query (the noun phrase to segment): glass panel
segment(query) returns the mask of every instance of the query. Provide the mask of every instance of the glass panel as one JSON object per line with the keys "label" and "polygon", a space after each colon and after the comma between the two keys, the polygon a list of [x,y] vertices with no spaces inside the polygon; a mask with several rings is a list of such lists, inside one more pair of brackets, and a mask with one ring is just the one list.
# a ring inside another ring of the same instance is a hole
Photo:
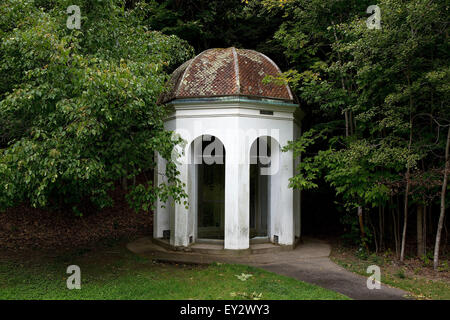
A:
{"label": "glass panel", "polygon": [[258,165],[256,164],[250,164],[250,225],[251,233],[250,237],[253,237],[255,232],[254,231],[256,223],[255,222],[256,216],[256,212],[258,209],[258,203],[257,190],[258,182],[257,184],[258,172]]}
{"label": "glass panel", "polygon": [[210,165],[204,164],[197,165],[198,171],[198,200],[198,238],[209,239],[224,239],[224,220],[225,174],[225,164],[214,164]]}
{"label": "glass panel", "polygon": [[267,229],[268,216],[269,186],[269,176],[265,175],[261,175],[261,168],[266,165],[261,164],[259,156],[258,159],[258,164],[250,164],[250,238],[259,237],[264,237],[268,236]]}

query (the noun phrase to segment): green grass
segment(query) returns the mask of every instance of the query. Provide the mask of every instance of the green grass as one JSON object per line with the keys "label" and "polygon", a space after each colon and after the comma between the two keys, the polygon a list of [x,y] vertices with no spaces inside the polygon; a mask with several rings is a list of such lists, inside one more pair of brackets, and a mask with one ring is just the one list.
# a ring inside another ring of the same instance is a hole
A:
{"label": "green grass", "polygon": [[410,292],[412,297],[418,299],[450,300],[450,284],[443,280],[434,280],[419,276],[407,274],[403,268],[399,267],[393,267],[391,261],[375,255],[371,255],[365,259],[361,259],[353,255],[351,256],[347,255],[345,256],[334,253],[331,258],[334,262],[353,272],[367,277],[369,275],[366,272],[368,266],[373,265],[378,265],[381,270],[381,279],[382,283]]}
{"label": "green grass", "polygon": [[[16,259],[0,260],[0,299],[254,299],[349,299],[338,293],[259,269],[242,265],[214,264],[207,266],[193,266],[155,263],[150,260],[133,254],[125,249],[123,243],[112,247],[93,251],[78,251],[51,258],[27,258],[26,262]],[[81,290],[67,290],[66,285],[66,267],[72,263],[81,267]],[[243,273],[253,275],[245,281],[240,280],[235,276]]]}

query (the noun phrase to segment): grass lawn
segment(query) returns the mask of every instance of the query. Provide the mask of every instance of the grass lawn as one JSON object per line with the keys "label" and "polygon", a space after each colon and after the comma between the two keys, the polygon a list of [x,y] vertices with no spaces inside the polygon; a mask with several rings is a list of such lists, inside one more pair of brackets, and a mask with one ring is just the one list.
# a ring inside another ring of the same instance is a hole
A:
{"label": "grass lawn", "polygon": [[381,282],[388,285],[402,289],[411,293],[411,296],[417,299],[450,300],[450,289],[449,272],[444,270],[437,272],[433,271],[430,266],[418,266],[416,260],[406,261],[404,265],[398,265],[392,256],[386,255],[387,256],[373,254],[365,258],[361,258],[356,255],[354,249],[334,246],[330,257],[332,261],[351,271],[367,277],[366,271],[368,266],[373,265],[379,266],[381,270]]}
{"label": "grass lawn", "polygon": [[[215,264],[208,266],[181,265],[156,263],[127,251],[124,243],[117,243],[109,247],[92,250],[84,250],[48,257],[37,256],[13,257],[0,256],[0,299],[349,299],[341,294],[293,279],[248,266],[223,264]],[[67,290],[66,285],[66,267],[73,264],[78,265],[81,269],[81,290]],[[235,276],[243,273],[252,275],[244,282]]]}

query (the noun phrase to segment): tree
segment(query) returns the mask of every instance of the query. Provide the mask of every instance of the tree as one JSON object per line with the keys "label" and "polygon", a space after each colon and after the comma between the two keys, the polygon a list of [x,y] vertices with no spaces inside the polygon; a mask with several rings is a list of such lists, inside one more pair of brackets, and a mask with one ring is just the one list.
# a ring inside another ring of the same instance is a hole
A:
{"label": "tree", "polygon": [[253,1],[245,7],[241,0],[182,0],[148,0],[148,5],[151,13],[146,17],[145,23],[153,30],[159,30],[165,34],[177,36],[189,42],[198,53],[210,48],[235,46],[241,48],[254,49],[268,55],[280,64],[284,64],[285,60],[279,45],[272,40],[274,34],[282,20],[281,13],[267,11],[260,1]]}
{"label": "tree", "polygon": [[184,194],[184,187],[178,178],[176,168],[171,158],[172,148],[179,141],[172,141],[171,134],[163,129],[163,120],[168,110],[156,103],[157,98],[162,91],[169,71],[192,56],[193,50],[187,43],[174,36],[166,36],[158,32],[150,31],[141,23],[147,7],[139,5],[133,10],[125,10],[121,1],[77,1],[83,17],[80,31],[66,29],[66,8],[73,1],[60,1],[55,4],[51,1],[10,0],[0,4],[0,13],[2,17],[0,52],[0,78],[5,80],[0,85],[0,125],[4,142],[0,147],[0,207],[4,209],[25,202],[35,207],[71,208],[75,213],[82,214],[83,203],[88,202],[101,208],[113,204],[107,192],[114,187],[114,182],[123,178],[130,179],[154,167],[153,155],[157,150],[168,162],[166,173],[168,185],[152,186],[148,183],[135,185],[129,191],[129,201],[134,208],[148,210],[155,197],[172,197],[179,202]]}
{"label": "tree", "polygon": [[[412,1],[388,0],[378,2],[382,17],[382,30],[368,29],[365,16],[368,3],[348,1],[331,2],[318,0],[313,1],[291,0],[285,1],[265,0],[276,10],[285,10],[286,21],[282,24],[276,36],[286,48],[286,54],[292,59],[293,69],[273,81],[287,81],[291,83],[309,112],[312,131],[306,131],[306,137],[311,137],[326,127],[326,139],[319,143],[309,141],[306,149],[305,139],[300,139],[288,147],[294,150],[300,150],[304,163],[299,166],[299,173],[291,181],[291,186],[303,189],[318,186],[318,180],[321,176],[333,187],[344,202],[344,206],[360,213],[359,218],[366,216],[369,221],[372,207],[393,205],[392,196],[403,196],[403,226],[400,259],[404,260],[409,209],[412,199],[424,187],[415,177],[424,174],[431,175],[440,161],[435,155],[443,143],[442,136],[436,134],[438,126],[434,120],[439,119],[439,124],[448,121],[448,87],[444,84],[448,79],[448,25],[445,14],[446,2],[417,0]],[[364,237],[363,226],[360,218],[361,236]],[[361,207],[367,208],[366,215],[361,213]],[[436,189],[436,184],[429,184],[430,189]],[[419,169],[418,162],[423,163],[423,169]]]}

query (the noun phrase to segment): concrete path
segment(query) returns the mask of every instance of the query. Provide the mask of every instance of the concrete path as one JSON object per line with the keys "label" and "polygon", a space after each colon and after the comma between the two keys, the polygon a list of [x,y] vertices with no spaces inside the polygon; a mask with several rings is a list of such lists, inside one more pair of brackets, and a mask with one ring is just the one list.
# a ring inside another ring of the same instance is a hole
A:
{"label": "concrete path", "polygon": [[266,270],[320,286],[343,294],[353,299],[364,300],[393,300],[404,299],[408,293],[402,290],[382,285],[381,289],[368,290],[366,283],[367,278],[348,271],[332,262],[329,258],[331,248],[326,242],[314,239],[306,239],[293,250],[263,254],[241,255],[211,255],[178,251],[170,251],[154,244],[150,238],[141,238],[127,245],[128,249],[136,253],[156,260],[186,263],[207,263],[218,262],[243,264],[258,267]]}

